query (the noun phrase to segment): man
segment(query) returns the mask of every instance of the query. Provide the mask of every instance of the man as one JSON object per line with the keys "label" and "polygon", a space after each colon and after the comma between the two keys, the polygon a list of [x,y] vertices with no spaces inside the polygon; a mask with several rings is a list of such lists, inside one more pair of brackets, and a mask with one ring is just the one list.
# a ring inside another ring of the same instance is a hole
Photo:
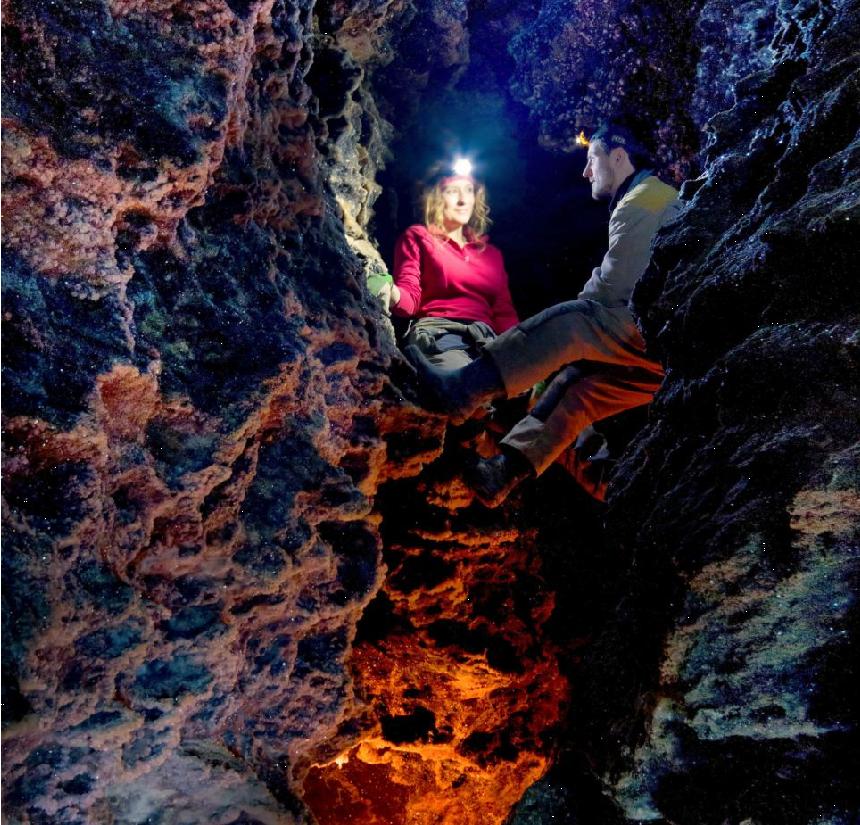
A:
{"label": "man", "polygon": [[523,478],[543,473],[592,422],[651,401],[664,376],[660,365],[646,357],[644,343],[628,305],[634,286],[649,265],[651,244],[658,229],[678,213],[680,206],[676,190],[658,180],[647,167],[637,171],[645,156],[634,138],[620,126],[606,125],[592,135],[583,176],[590,182],[593,199],[610,199],[609,244],[605,255],[576,300],[553,306],[511,328],[487,345],[480,358],[460,370],[438,370],[411,346],[406,353],[417,369],[426,406],[462,421],[491,398],[516,396],[560,370],[531,413],[519,422],[501,442],[501,455],[478,462],[466,479],[487,506],[497,506]]}

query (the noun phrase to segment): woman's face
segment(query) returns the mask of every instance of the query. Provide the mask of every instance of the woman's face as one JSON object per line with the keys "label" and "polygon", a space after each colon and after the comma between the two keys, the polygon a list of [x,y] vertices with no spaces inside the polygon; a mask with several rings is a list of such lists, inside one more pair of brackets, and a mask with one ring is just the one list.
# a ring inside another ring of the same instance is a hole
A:
{"label": "woman's face", "polygon": [[462,177],[448,180],[442,185],[441,192],[443,203],[443,219],[446,230],[452,230],[467,225],[472,216],[475,205],[475,182],[470,178]]}

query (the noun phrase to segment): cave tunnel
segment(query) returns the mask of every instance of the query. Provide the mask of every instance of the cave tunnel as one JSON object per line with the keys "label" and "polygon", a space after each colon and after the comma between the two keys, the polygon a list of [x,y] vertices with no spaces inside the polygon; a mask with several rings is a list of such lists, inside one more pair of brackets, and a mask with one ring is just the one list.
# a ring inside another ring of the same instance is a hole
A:
{"label": "cave tunnel", "polygon": [[608,216],[606,205],[593,201],[581,176],[585,162],[585,149],[565,152],[543,147],[535,119],[510,90],[517,67],[508,51],[519,15],[513,14],[499,32],[499,19],[487,10],[471,9],[464,25],[469,44],[468,61],[455,72],[435,69],[422,89],[390,79],[417,72],[414,62],[439,61],[441,55],[434,54],[433,38],[441,39],[439,32],[429,32],[429,53],[413,58],[409,49],[378,74],[379,96],[396,127],[390,147],[392,158],[377,177],[382,189],[369,227],[388,266],[393,266],[392,254],[398,234],[408,226],[422,220],[418,195],[428,170],[461,155],[474,161],[478,177],[486,185],[491,212],[491,238],[502,247],[515,303],[521,317],[526,317],[548,306],[574,298],[602,256],[601,242]]}
{"label": "cave tunnel", "polygon": [[[857,252],[860,180],[860,4],[855,0],[670,4],[662,0],[76,0],[3,0],[3,816],[11,823],[418,825],[855,825],[860,819],[857,691],[860,477]],[[392,267],[396,238],[417,221],[416,187],[433,165],[467,154],[488,188],[492,242],[501,249],[520,319],[575,298],[606,250],[610,212],[582,177],[586,151],[576,140],[612,118],[640,137],[656,176],[681,191],[681,215],[658,233],[632,302],[641,332],[666,375],[652,403],[599,422],[609,446],[603,461],[557,464],[520,485],[500,507],[483,506],[463,479],[467,463],[499,453],[497,430],[525,414],[524,400],[457,424],[425,408],[416,374],[399,350],[406,322],[386,313],[367,285]]]}

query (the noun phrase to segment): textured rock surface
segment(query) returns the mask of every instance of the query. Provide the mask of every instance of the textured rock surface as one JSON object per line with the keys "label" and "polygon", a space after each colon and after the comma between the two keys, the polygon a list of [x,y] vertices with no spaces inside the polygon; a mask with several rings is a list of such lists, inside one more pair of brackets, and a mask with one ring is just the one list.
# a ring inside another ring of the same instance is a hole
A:
{"label": "textured rock surface", "polygon": [[540,124],[541,140],[546,144],[570,152],[576,147],[576,137],[583,127],[589,132],[611,114],[621,116],[645,136],[655,132],[648,147],[657,150],[663,167],[671,170],[679,181],[688,173],[690,157],[698,142],[689,104],[695,85],[697,50],[693,42],[699,4],[683,7],[660,0],[644,5],[621,0],[607,4],[598,0],[545,0],[532,24],[523,27],[509,46],[518,67],[511,86],[517,97],[528,106]]}
{"label": "textured rock surface", "polygon": [[[87,3],[5,3],[4,191],[4,805],[13,820],[38,822],[283,822],[308,820],[302,779],[311,766],[351,752],[349,766],[393,761],[405,811],[450,807],[449,821],[465,822],[477,786],[499,819],[546,766],[565,688],[552,650],[538,643],[552,595],[487,616],[488,604],[513,599],[517,581],[538,582],[534,550],[514,529],[439,534],[436,545],[461,543],[490,559],[475,568],[463,560],[443,563],[448,585],[403,584],[430,551],[399,549],[391,602],[415,627],[388,644],[398,667],[380,673],[380,647],[367,640],[353,653],[356,627],[385,572],[373,498],[381,482],[415,474],[441,451],[442,422],[404,403],[391,332],[362,287],[363,274],[383,265],[366,232],[389,127],[378,116],[364,79],[367,66],[384,59],[379,30],[397,6],[312,8],[311,3]],[[408,744],[434,739],[422,766],[411,769]],[[321,822],[342,810],[314,797],[312,780],[306,793]],[[519,559],[518,574],[497,563],[507,549]],[[523,701],[527,686],[543,698],[533,711]],[[477,607],[459,604],[463,593],[476,593]]]}
{"label": "textured rock surface", "polygon": [[333,193],[321,172],[339,148],[328,123],[345,107],[353,82],[338,68],[342,86],[313,77],[311,3],[103,3],[4,3],[6,63],[4,141],[4,383],[6,454],[4,481],[4,801],[11,816],[30,821],[215,822],[304,820],[295,773],[353,711],[352,681],[346,666],[358,617],[381,583],[380,543],[370,498],[384,473],[385,435],[395,424],[402,398],[388,381],[394,345],[361,287],[362,272],[374,264],[351,253]]}
{"label": "textured rock surface", "polygon": [[[10,822],[252,822],[499,823],[534,780],[511,822],[845,824],[857,816],[857,649],[858,307],[853,265],[858,216],[857,2],[643,4],[576,2],[185,2],[4,0],[4,538],[3,571],[4,802]],[[615,478],[607,512],[598,512],[552,471],[497,514],[475,506],[456,478],[468,432],[449,431],[405,400],[410,380],[362,277],[384,266],[369,233],[381,167],[397,134],[388,120],[415,118],[456,80],[487,79],[481,113],[503,110],[491,97],[510,81],[549,145],[564,148],[611,105],[663,128],[654,136],[663,168],[678,177],[700,168],[683,221],[661,238],[655,265],[636,297],[647,332],[671,368],[666,386]],[[709,120],[709,148],[697,159],[698,127]]]}
{"label": "textured rock surface", "polygon": [[[590,672],[592,691],[603,685],[611,662],[615,667],[617,692],[584,709],[579,723],[601,757],[610,791],[629,818],[691,823],[753,822],[760,823],[851,822],[857,815],[858,708],[856,698],[858,547],[858,423],[860,306],[851,256],[860,219],[858,167],[858,5],[805,4],[778,8],[772,64],[738,83],[735,106],[711,119],[705,174],[688,188],[692,199],[683,219],[659,242],[654,267],[636,296],[646,329],[666,357],[670,374],[652,410],[651,425],[618,472],[607,518],[613,534],[633,559],[624,609],[595,649]],[[602,740],[607,729],[616,731],[620,745]],[[625,724],[620,708],[640,708]]]}
{"label": "textured rock surface", "polygon": [[491,518],[479,507],[468,507],[471,498],[460,481],[442,468],[456,466],[460,448],[451,446],[433,468],[412,485],[388,485],[379,504],[387,516],[382,530],[388,574],[383,590],[362,620],[352,659],[357,692],[366,701],[379,732],[307,775],[304,797],[322,825],[355,821],[371,823],[407,822],[430,823],[501,822],[528,786],[546,772],[569,690],[560,670],[557,650],[546,627],[554,608],[554,596],[542,575],[535,550],[537,532],[521,519]]}

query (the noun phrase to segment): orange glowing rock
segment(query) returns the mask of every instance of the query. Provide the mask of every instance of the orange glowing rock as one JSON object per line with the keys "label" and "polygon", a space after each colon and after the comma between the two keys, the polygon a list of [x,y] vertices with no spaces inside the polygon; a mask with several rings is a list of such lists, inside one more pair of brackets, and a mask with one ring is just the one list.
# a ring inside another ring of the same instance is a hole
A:
{"label": "orange glowing rock", "polygon": [[396,547],[396,554],[404,560],[390,571],[385,591],[399,620],[391,623],[399,628],[374,641],[356,643],[351,661],[357,697],[371,709],[377,724],[360,737],[358,744],[328,763],[315,765],[305,777],[303,798],[321,825],[340,825],[359,821],[368,825],[490,825],[503,822],[528,787],[542,776],[550,763],[552,732],[562,716],[569,691],[551,646],[541,631],[552,610],[552,597],[541,588],[525,612],[516,592],[539,582],[539,566],[528,537],[510,529],[463,533],[455,529],[433,532],[416,528],[412,535],[417,544],[433,543],[437,563],[450,565],[450,576],[432,586],[397,590],[398,573],[408,559],[427,559],[426,549]]}

